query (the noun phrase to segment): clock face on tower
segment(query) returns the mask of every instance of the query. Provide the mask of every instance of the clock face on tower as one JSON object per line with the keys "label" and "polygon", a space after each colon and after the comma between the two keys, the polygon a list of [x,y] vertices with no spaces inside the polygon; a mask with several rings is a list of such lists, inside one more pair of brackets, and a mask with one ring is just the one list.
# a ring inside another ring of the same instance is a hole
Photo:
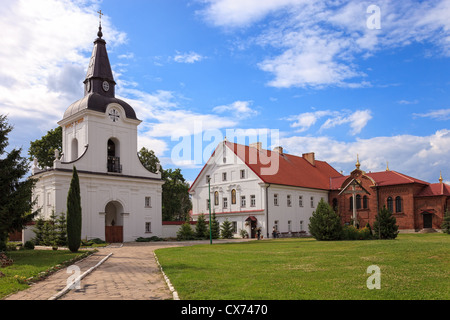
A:
{"label": "clock face on tower", "polygon": [[103,90],[107,92],[109,89],[109,83],[106,81],[105,80],[102,84],[102,86]]}

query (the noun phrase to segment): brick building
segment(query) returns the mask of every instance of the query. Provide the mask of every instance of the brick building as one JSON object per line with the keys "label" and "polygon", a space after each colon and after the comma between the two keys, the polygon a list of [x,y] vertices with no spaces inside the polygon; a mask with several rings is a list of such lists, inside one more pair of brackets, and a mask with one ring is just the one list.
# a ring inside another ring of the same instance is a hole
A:
{"label": "brick building", "polygon": [[331,178],[330,185],[329,202],[340,215],[344,223],[351,223],[354,218],[361,227],[369,222],[372,227],[378,212],[384,205],[393,213],[401,231],[418,231],[429,228],[440,229],[444,214],[450,203],[450,186],[444,183],[441,176],[438,183],[429,183],[389,169],[381,172],[365,172],[360,169],[359,161],[357,161],[355,170],[348,175]]}

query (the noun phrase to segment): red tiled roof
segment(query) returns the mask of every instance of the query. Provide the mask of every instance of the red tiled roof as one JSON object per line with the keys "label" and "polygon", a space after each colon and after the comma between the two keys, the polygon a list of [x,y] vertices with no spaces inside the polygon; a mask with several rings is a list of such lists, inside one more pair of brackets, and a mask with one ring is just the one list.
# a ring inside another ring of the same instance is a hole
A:
{"label": "red tiled roof", "polygon": [[450,186],[444,183],[435,183],[427,186],[416,195],[419,196],[436,196],[443,195],[450,196]]}
{"label": "red tiled roof", "polygon": [[[316,160],[314,165],[304,158],[285,153],[281,154],[275,151],[260,149],[230,142],[226,142],[226,145],[242,160],[246,163],[246,165],[266,183],[293,186],[329,190],[330,186],[331,177],[341,176],[342,175],[338,172],[326,162]],[[272,164],[273,172],[267,172],[270,167]]]}
{"label": "red tiled roof", "polygon": [[[373,172],[365,173],[365,175],[373,179],[377,186],[383,186],[403,184],[418,183],[418,184],[429,185],[429,183],[406,175],[395,171],[389,170],[390,171]],[[331,185],[331,189],[335,190],[341,187],[342,183],[350,176],[346,176],[342,177],[332,178]]]}

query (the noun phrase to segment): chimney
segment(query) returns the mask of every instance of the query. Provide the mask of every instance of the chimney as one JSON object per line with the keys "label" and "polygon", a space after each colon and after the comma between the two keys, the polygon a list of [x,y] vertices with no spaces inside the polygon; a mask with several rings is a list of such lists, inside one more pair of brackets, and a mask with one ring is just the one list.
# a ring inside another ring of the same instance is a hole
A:
{"label": "chimney", "polygon": [[274,152],[278,152],[281,156],[283,153],[283,147],[279,146],[275,147],[273,150]]}
{"label": "chimney", "polygon": [[262,146],[262,142],[258,142],[254,143],[252,143],[248,146],[258,149],[256,150],[261,150]]}
{"label": "chimney", "polygon": [[312,151],[311,153],[308,153],[302,154],[302,157],[306,160],[312,165],[315,166],[315,155]]}

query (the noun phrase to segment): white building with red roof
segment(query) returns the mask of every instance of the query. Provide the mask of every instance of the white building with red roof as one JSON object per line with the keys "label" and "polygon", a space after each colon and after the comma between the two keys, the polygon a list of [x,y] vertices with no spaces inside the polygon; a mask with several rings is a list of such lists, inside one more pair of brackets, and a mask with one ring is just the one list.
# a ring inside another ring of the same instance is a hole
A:
{"label": "white building with red roof", "polygon": [[282,235],[295,235],[308,232],[309,219],[321,198],[328,202],[331,178],[343,176],[326,162],[315,159],[314,153],[303,154],[301,157],[285,153],[281,147],[276,148],[272,151],[261,148],[261,142],[247,146],[230,142],[226,140],[219,144],[191,186],[190,191],[193,207],[192,216],[196,221],[199,215],[204,214],[208,221],[209,207],[209,199],[211,199],[211,212],[215,214],[221,224],[226,218],[232,223],[236,237],[241,236],[241,230],[246,231],[250,237],[255,237],[257,228],[261,228],[261,234],[265,237],[272,237],[273,228],[277,229]]}

